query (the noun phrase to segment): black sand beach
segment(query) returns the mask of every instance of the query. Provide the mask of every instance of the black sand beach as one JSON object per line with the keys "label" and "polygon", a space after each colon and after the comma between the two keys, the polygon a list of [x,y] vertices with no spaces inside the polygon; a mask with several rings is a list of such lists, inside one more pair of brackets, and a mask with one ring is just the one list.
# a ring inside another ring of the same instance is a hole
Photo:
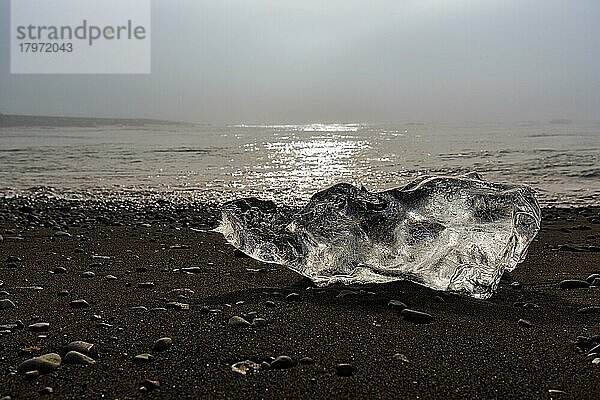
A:
{"label": "black sand beach", "polygon": [[[15,399],[48,398],[425,398],[539,398],[592,399],[600,397],[600,365],[592,362],[598,355],[587,355],[600,341],[600,287],[561,289],[558,282],[569,279],[583,280],[600,271],[600,209],[543,209],[542,228],[531,248],[527,260],[503,280],[497,293],[488,301],[441,293],[407,282],[350,287],[340,286],[317,288],[304,278],[282,267],[237,256],[221,235],[203,231],[216,225],[218,214],[212,206],[194,210],[159,202],[145,207],[123,204],[0,198],[0,299],[10,300],[0,312],[0,395]],[[45,374],[25,376],[16,370],[25,359],[56,352],[64,359],[59,367]],[[231,365],[247,359],[260,364],[282,355],[290,356],[294,365],[283,369],[261,369],[244,375],[233,371]],[[84,366],[65,362],[65,346],[78,339],[95,345],[89,353],[96,364]],[[410,308],[432,314],[433,322],[419,325],[403,319],[399,312],[388,306],[390,300],[401,300]],[[167,351],[153,351],[153,342],[162,337],[172,338],[172,346]],[[251,321],[256,318],[254,326],[233,326],[227,322],[235,315]],[[352,376],[336,375],[336,364],[350,363]],[[42,322],[50,323],[46,332],[32,332],[29,325]],[[133,362],[134,356],[146,353],[153,354],[149,362]],[[90,307],[71,308],[71,301],[84,299]],[[144,380],[160,381],[157,389]]]}

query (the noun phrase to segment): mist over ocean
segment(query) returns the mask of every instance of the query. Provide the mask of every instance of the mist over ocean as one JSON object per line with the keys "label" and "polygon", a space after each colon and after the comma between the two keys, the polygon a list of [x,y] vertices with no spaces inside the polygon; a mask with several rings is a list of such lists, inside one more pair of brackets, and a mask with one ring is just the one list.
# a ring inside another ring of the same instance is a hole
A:
{"label": "mist over ocean", "polygon": [[596,204],[600,195],[600,123],[580,123],[558,120],[547,122],[442,124],[436,123],[371,124],[326,123],[265,125],[232,125],[222,126],[185,124],[128,126],[118,125],[91,127],[8,127],[0,128],[0,188],[5,195],[47,190],[59,196],[161,196],[198,201],[222,201],[236,197],[249,195],[289,202],[305,200],[314,192],[339,182],[349,182],[374,191],[402,186],[413,178],[425,174],[457,175],[475,170],[491,181],[525,183],[538,190],[542,206],[588,205]]}

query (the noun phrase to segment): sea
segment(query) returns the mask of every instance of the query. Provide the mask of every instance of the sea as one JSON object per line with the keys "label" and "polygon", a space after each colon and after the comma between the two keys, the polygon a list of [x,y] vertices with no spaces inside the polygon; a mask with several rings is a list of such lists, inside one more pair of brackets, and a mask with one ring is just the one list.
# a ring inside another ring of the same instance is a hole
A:
{"label": "sea", "polygon": [[293,204],[303,203],[315,192],[337,183],[346,182],[374,191],[400,187],[421,175],[446,175],[455,176],[474,171],[491,181],[531,185],[537,192],[542,206],[573,207],[600,204],[600,123],[584,123],[559,120],[510,123],[340,123],[207,125],[172,123],[132,125],[120,124],[85,127],[0,127],[0,196],[24,196],[41,193],[66,198],[126,198],[139,199],[160,198],[198,202],[220,203],[239,197],[253,196]]}

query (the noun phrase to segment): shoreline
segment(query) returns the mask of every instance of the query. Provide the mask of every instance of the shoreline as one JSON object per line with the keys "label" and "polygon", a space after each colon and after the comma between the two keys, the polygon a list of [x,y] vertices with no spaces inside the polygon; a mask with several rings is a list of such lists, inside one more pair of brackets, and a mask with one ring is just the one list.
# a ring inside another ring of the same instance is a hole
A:
{"label": "shoreline", "polygon": [[[237,256],[221,235],[203,231],[216,226],[219,216],[215,205],[179,205],[160,201],[150,204],[17,198],[0,198],[0,293],[17,307],[0,310],[0,330],[0,397],[37,398],[49,386],[57,398],[105,397],[110,398],[257,398],[366,398],[596,398],[600,392],[600,366],[585,354],[600,337],[600,312],[578,313],[581,308],[600,306],[600,288],[560,289],[559,282],[566,279],[584,279],[600,270],[600,207],[542,210],[542,227],[522,264],[504,277],[495,296],[485,301],[431,290],[406,281],[375,285],[314,287],[308,280],[283,267]],[[23,360],[49,353],[59,353],[64,360],[59,368],[32,380],[15,371]],[[232,371],[231,365],[248,359],[259,364],[281,355],[292,357],[294,367],[278,370],[261,370],[245,375]],[[75,365],[64,362],[65,346],[76,339],[94,344],[92,366]],[[413,325],[387,304],[391,300],[401,300],[411,308],[432,314],[433,323]],[[266,326],[232,326],[228,321],[234,316],[265,319]],[[152,351],[153,343],[163,336],[174,340],[169,351]],[[343,362],[353,365],[352,377],[338,376],[335,366]],[[27,327],[38,322],[49,322],[48,332],[33,332]],[[132,361],[137,354],[152,353],[152,361],[140,364]],[[160,381],[160,388],[140,390],[145,380]],[[90,307],[70,308],[71,301],[84,299]]]}

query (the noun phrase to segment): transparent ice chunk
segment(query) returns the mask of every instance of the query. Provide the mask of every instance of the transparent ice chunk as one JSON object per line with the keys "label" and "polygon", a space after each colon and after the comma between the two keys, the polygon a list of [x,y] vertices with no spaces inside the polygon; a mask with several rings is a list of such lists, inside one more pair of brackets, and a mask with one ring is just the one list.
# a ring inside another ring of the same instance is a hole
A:
{"label": "transparent ice chunk", "polygon": [[479,298],[488,298],[493,294],[504,271],[511,271],[524,259],[529,245],[539,230],[541,217],[535,191],[526,185],[491,183],[473,173],[459,177],[425,176],[415,180],[403,187],[376,193],[348,184],[338,184],[315,194],[303,208],[278,207],[275,203],[254,198],[239,199],[223,204],[221,225],[216,229],[234,246],[253,258],[265,262],[281,264],[309,278],[320,286],[335,283],[380,283],[405,279],[439,290],[460,292]]}

